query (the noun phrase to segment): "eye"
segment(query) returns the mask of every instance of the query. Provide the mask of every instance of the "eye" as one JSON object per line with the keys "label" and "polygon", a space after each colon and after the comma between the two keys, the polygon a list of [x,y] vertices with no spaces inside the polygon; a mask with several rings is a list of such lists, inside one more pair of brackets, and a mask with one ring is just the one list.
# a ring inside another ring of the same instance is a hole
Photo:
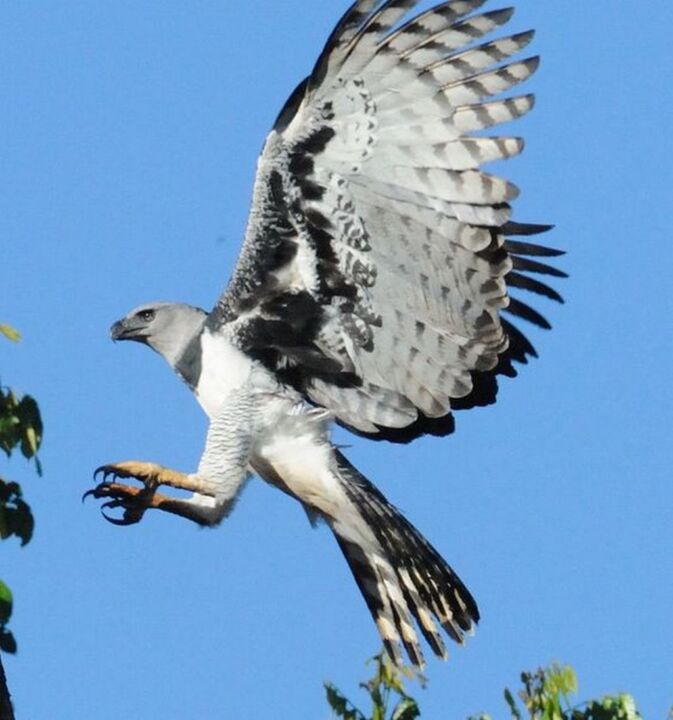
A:
{"label": "eye", "polygon": [[155,310],[143,310],[136,313],[136,317],[140,319],[144,322],[150,322],[154,319],[155,315]]}

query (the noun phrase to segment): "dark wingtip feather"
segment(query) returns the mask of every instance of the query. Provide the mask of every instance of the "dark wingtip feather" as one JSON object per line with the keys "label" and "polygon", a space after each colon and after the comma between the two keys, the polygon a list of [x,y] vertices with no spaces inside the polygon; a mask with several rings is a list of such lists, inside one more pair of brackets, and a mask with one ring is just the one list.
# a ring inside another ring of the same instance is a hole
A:
{"label": "dark wingtip feather", "polygon": [[413,666],[421,670],[425,667],[425,661],[423,655],[418,646],[409,641],[402,639],[402,643]]}
{"label": "dark wingtip feather", "polygon": [[545,233],[555,228],[555,226],[551,224],[520,223],[513,221],[509,221],[502,226],[502,231],[504,235],[527,236]]}
{"label": "dark wingtip feather", "polygon": [[506,240],[503,246],[510,254],[515,255],[529,256],[550,257],[559,257],[565,255],[566,251],[535,244],[522,242],[518,241]]}
{"label": "dark wingtip feather", "polygon": [[527,65],[532,75],[538,70],[541,63],[541,55],[536,55],[525,59],[523,63]]}
{"label": "dark wingtip feather", "polygon": [[393,664],[397,666],[402,666],[403,662],[402,657],[396,643],[394,643],[386,638],[382,638],[383,644],[388,657]]}
{"label": "dark wingtip feather", "polygon": [[504,311],[521,318],[543,329],[551,330],[551,325],[541,314],[525,303],[514,298],[510,298],[510,302],[508,307],[504,309]]}
{"label": "dark wingtip feather", "polygon": [[510,6],[495,10],[484,13],[484,17],[486,17],[490,19],[494,19],[502,24],[506,24],[513,16],[516,10],[515,6]]}
{"label": "dark wingtip feather", "polygon": [[566,278],[568,277],[567,273],[552,266],[541,263],[522,256],[514,255],[512,257],[513,268],[520,271],[546,275],[561,278]]}
{"label": "dark wingtip feather", "polygon": [[506,277],[507,286],[525,290],[548,298],[559,303],[564,304],[564,299],[558,292],[549,286],[533,278],[517,272],[510,272]]}
{"label": "dark wingtip feather", "polygon": [[509,348],[507,353],[510,359],[522,364],[527,364],[529,357],[537,358],[538,354],[535,348],[530,341],[518,328],[508,321],[501,318],[502,325],[508,336],[509,340]]}
{"label": "dark wingtip feather", "polygon": [[512,35],[512,40],[520,46],[520,51],[534,39],[536,32],[534,28],[529,30],[520,32]]}

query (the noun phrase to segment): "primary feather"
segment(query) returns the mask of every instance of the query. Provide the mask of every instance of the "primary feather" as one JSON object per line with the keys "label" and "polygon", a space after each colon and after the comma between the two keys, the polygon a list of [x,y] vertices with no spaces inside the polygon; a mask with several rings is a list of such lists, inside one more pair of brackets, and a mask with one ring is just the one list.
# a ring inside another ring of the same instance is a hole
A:
{"label": "primary feather", "polygon": [[[531,95],[491,100],[527,79],[538,67],[537,57],[509,62],[532,38],[531,31],[484,41],[485,36],[511,19],[512,9],[475,13],[483,1],[452,0],[400,24],[415,1],[356,2],[338,24],[310,76],[293,95],[268,138],[261,157],[245,244],[232,280],[215,309],[210,323],[234,327],[242,347],[284,375],[312,401],[329,409],[343,425],[372,436],[406,440],[439,426],[432,421],[447,415],[455,405],[466,407],[494,400],[496,383],[484,375],[512,372],[510,359],[524,360],[533,348],[517,336],[515,344],[500,315],[503,310],[546,327],[539,313],[508,295],[512,286],[560,300],[549,286],[526,275],[533,267],[524,255],[538,253],[536,245],[514,251],[507,243],[510,202],[519,192],[514,185],[481,169],[482,164],[515,156],[524,148],[521,138],[474,136],[470,134],[522,116],[534,105]],[[492,397],[482,397],[485,385],[490,385]],[[515,232],[526,232],[526,226],[510,227]]]}

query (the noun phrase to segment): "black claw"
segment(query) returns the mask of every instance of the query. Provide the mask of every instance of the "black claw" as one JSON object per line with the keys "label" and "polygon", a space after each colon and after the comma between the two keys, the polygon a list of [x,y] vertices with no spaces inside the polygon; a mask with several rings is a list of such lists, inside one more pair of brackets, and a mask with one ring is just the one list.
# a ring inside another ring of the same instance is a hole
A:
{"label": "black claw", "polygon": [[[101,505],[101,513],[106,520],[112,524],[119,526],[126,526],[135,524],[140,522],[147,508],[139,501],[139,497],[125,494],[123,488],[112,488],[108,480],[111,476],[113,481],[119,477],[125,477],[124,473],[119,473],[111,466],[105,465],[97,468],[94,472],[94,480],[100,481],[95,487],[85,492],[82,497],[82,502],[91,497],[98,499],[110,498]],[[123,508],[123,516],[119,518],[113,517],[104,511],[109,510],[114,510]]]}
{"label": "black claw", "polygon": [[[101,506],[101,514],[110,523],[117,526],[127,526],[139,523],[142,518],[142,513],[135,514],[124,506],[124,501],[120,500],[112,500],[105,503]],[[125,511],[122,518],[115,518],[105,513],[105,509],[116,509],[120,507],[124,507]]]}
{"label": "black claw", "polygon": [[92,496],[95,497],[95,495],[97,488],[94,488],[87,491],[83,494],[81,500],[83,504],[87,499],[88,498]]}
{"label": "black claw", "polygon": [[85,492],[82,496],[82,502],[84,503],[87,498],[92,497],[98,499],[109,496],[107,493],[108,489],[108,485],[104,480],[97,485],[93,488]]}
{"label": "black claw", "polygon": [[112,466],[104,465],[97,468],[94,472],[93,476],[95,481],[99,476],[103,476],[101,482],[106,482],[109,476],[118,477],[122,477]]}
{"label": "black claw", "polygon": [[99,499],[107,496],[106,492],[108,485],[104,482],[102,482],[93,488],[85,492],[82,496],[82,504],[90,497],[94,497],[95,499]]}

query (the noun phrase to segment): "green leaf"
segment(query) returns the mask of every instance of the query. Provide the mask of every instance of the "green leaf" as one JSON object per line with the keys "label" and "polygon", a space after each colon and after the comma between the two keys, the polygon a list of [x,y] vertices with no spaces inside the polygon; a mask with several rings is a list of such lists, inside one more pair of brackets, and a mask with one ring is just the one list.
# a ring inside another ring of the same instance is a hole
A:
{"label": "green leaf", "polygon": [[20,333],[15,329],[8,325],[0,323],[0,334],[4,335],[8,339],[14,342],[18,342],[21,337]]}
{"label": "green leaf", "polygon": [[15,639],[12,634],[4,627],[12,615],[13,599],[12,594],[10,589],[4,582],[0,580],[0,650],[10,653],[15,653],[17,648]]}
{"label": "green leaf", "polygon": [[12,451],[21,440],[21,431],[19,419],[12,413],[7,412],[0,420],[0,446],[9,458]]}
{"label": "green leaf", "polygon": [[417,703],[411,698],[407,697],[400,702],[395,709],[390,720],[416,720],[416,718],[420,717],[420,712]]}
{"label": "green leaf", "polygon": [[15,639],[12,633],[6,629],[2,629],[0,632],[0,650],[10,654],[15,654],[17,650],[17,644]]}
{"label": "green leaf", "polygon": [[17,500],[16,505],[16,509],[10,514],[10,525],[12,529],[12,533],[20,539],[22,547],[29,543],[32,538],[34,527],[34,519],[30,507],[22,500]]}
{"label": "green leaf", "polygon": [[31,396],[27,395],[23,397],[18,405],[16,414],[22,427],[21,440],[21,450],[24,456],[29,459],[35,456],[39,448],[41,442],[43,430],[43,426],[39,408],[36,401]]}
{"label": "green leaf", "polygon": [[508,688],[504,689],[504,696],[507,703],[510,709],[511,714],[514,719],[518,720],[522,720],[522,717],[518,708],[515,700]]}
{"label": "green leaf", "polygon": [[642,716],[638,713],[634,699],[631,695],[625,694],[617,696],[607,696],[599,701],[593,701],[588,704],[585,716],[586,720],[642,720]]}
{"label": "green leaf", "polygon": [[366,718],[356,709],[349,702],[340,692],[335,686],[329,683],[324,683],[328,703],[336,716],[342,720],[366,720]]}
{"label": "green leaf", "polygon": [[11,616],[13,603],[13,599],[11,591],[7,585],[2,581],[0,579],[0,626],[5,625]]}
{"label": "green leaf", "polygon": [[15,483],[6,483],[0,479],[0,539],[5,539],[14,535],[20,539],[23,546],[31,540],[34,528],[34,519],[29,505],[23,500],[20,486]]}
{"label": "green leaf", "polygon": [[577,693],[578,689],[578,683],[576,674],[572,667],[566,666],[561,670],[565,687],[564,691],[566,694]]}
{"label": "green leaf", "polygon": [[344,712],[347,703],[345,699],[333,685],[329,684],[325,684],[326,695],[328,704],[336,713],[340,714]]}

